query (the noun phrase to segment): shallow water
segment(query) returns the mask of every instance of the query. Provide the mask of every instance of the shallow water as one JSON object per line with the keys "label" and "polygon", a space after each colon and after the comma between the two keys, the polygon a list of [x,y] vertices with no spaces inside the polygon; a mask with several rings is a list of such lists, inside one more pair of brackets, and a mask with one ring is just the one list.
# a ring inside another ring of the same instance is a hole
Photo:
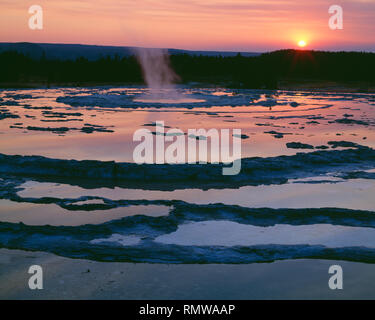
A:
{"label": "shallow water", "polygon": [[[107,88],[62,88],[31,90],[0,90],[0,200],[0,245],[4,247],[52,252],[67,257],[80,257],[94,260],[171,263],[245,263],[300,258],[337,259],[375,263],[375,252],[372,238],[375,225],[375,202],[373,198],[375,187],[375,96],[370,94],[347,94],[217,89],[179,88],[179,93],[187,98],[180,104],[170,101],[140,101],[148,91],[142,87]],[[193,167],[189,165],[136,168],[132,166],[134,149],[133,134],[138,129],[155,130],[155,121],[164,121],[165,131],[175,128],[186,132],[190,129],[242,129],[242,171],[238,176],[224,177],[210,164]],[[71,160],[99,160],[92,163],[78,163]],[[13,158],[7,155],[44,156]],[[102,161],[124,162],[120,166]],[[53,159],[68,159],[64,163]]]}
{"label": "shallow water", "polygon": [[17,194],[26,198],[30,197],[35,198],[46,196],[51,196],[62,199],[88,196],[105,198],[113,200],[119,200],[123,199],[136,200],[141,198],[147,200],[180,200],[191,203],[199,204],[222,203],[228,205],[239,205],[244,207],[255,208],[267,207],[272,208],[306,208],[337,207],[358,210],[366,210],[375,211],[375,202],[373,198],[375,191],[375,184],[373,180],[358,179],[347,181],[336,179],[325,179],[320,183],[306,183],[313,181],[322,181],[315,179],[299,180],[285,184],[265,186],[247,186],[236,189],[212,189],[208,190],[192,189],[169,191],[160,191],[136,189],[128,189],[119,187],[86,189],[81,187],[64,184],[44,183],[29,181],[20,186],[24,189]]}
{"label": "shallow water", "polygon": [[[145,124],[163,120],[165,126],[181,129],[184,133],[189,129],[241,129],[249,138],[242,141],[242,157],[289,155],[310,150],[287,148],[286,142],[300,142],[315,146],[326,145],[328,141],[337,140],[350,141],[375,148],[375,102],[374,95],[366,94],[316,94],[277,91],[268,93],[248,90],[208,89],[183,89],[187,96],[199,97],[204,96],[206,100],[204,106],[194,103],[172,105],[137,103],[131,102],[147,90],[142,88],[57,88],[59,89],[1,91],[0,96],[3,100],[0,104],[18,118],[6,118],[0,121],[1,143],[1,152],[7,154],[36,155],[64,159],[89,159],[133,162],[133,150],[138,143],[133,141],[133,134],[137,129],[148,128]],[[91,126],[98,126],[114,132],[102,132],[94,131],[90,133],[80,130]],[[32,131],[29,127],[57,129],[65,126],[69,131]],[[334,121],[344,119],[354,120],[354,123],[339,123]],[[97,95],[106,96],[107,100],[94,99]],[[278,138],[277,134],[267,132],[282,133],[284,138]],[[3,106],[9,102],[18,104],[13,106]],[[297,107],[290,106],[292,102],[298,103]],[[360,120],[369,125],[355,123]],[[19,95],[13,100],[9,95]]]}

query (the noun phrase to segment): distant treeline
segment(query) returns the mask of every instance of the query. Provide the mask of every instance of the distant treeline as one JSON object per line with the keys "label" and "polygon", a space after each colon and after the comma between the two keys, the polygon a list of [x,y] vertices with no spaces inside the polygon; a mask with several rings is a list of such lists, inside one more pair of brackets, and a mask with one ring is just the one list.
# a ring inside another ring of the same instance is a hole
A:
{"label": "distant treeline", "polygon": [[[224,84],[231,86],[247,88],[260,88],[275,89],[279,80],[290,79],[328,80],[337,81],[365,81],[375,83],[375,53],[353,52],[336,52],[285,50],[281,50],[252,57],[245,57],[240,55],[229,57],[180,54],[171,56],[171,64],[183,82],[200,82]],[[8,51],[0,54],[0,83],[43,83],[47,84],[80,83],[143,83],[142,72],[135,56],[121,57],[105,57],[92,62],[82,57],[73,61],[49,60],[43,57],[37,60],[13,51]]]}

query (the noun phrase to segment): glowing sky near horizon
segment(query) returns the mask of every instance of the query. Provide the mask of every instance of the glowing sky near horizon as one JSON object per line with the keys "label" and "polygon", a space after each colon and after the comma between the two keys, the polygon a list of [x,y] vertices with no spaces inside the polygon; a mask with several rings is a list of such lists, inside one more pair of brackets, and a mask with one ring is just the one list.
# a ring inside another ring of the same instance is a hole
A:
{"label": "glowing sky near horizon", "polygon": [[[375,51],[375,0],[342,0],[338,1],[316,0],[312,1],[300,0],[123,0],[39,0],[29,1],[1,0],[0,7],[0,42],[18,42],[22,41],[50,43],[73,43],[106,45],[182,48],[197,50],[264,51],[285,48],[297,48],[299,40],[304,39],[307,44],[306,49],[345,50],[358,50]],[[29,14],[27,9],[34,4],[42,5],[44,17],[44,30],[29,30],[28,25]],[[331,30],[328,26],[329,15],[328,10],[331,4],[342,5],[344,13],[344,30]]]}

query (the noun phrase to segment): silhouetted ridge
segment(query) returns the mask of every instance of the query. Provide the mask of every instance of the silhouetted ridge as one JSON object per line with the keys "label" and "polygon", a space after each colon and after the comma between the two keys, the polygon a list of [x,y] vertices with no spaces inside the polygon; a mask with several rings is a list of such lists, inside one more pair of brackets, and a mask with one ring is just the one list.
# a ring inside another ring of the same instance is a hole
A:
{"label": "silhouetted ridge", "polygon": [[[276,89],[279,80],[288,79],[332,80],[337,81],[363,81],[375,83],[375,53],[357,52],[334,52],[299,50],[281,50],[255,56],[245,56],[239,53],[235,56],[209,55],[198,55],[176,51],[172,51],[171,59],[172,67],[181,78],[182,82],[199,82],[224,83],[234,87],[243,88],[257,88]],[[87,55],[82,51],[82,57],[68,60],[48,58],[39,45],[25,44],[28,49],[25,54],[14,51],[3,51],[0,55],[0,67],[2,71],[0,82],[18,82],[22,83],[43,81],[47,83],[86,82],[90,83],[105,82],[114,83],[118,82],[137,83],[143,82],[141,70],[134,56],[129,54],[123,55],[103,52],[100,59],[91,60],[83,56]],[[10,45],[9,50],[13,50]]]}

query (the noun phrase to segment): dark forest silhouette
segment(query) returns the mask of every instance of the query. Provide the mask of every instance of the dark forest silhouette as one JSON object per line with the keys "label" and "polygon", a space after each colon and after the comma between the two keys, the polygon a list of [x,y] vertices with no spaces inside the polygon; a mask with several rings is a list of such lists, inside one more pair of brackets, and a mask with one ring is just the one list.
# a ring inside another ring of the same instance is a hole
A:
{"label": "dark forest silhouette", "polygon": [[[250,57],[239,55],[230,57],[181,54],[171,55],[171,64],[183,82],[224,83],[229,86],[241,88],[255,88],[276,89],[278,81],[288,79],[330,80],[335,81],[363,81],[374,84],[375,80],[375,53],[355,52],[331,52],[300,50],[281,50]],[[78,84],[83,83],[131,83],[138,84],[143,83],[141,70],[136,58],[132,56],[118,57],[105,57],[92,61],[82,57],[75,60],[56,60],[46,59],[44,55],[39,60],[12,50],[0,53],[0,86],[9,83],[43,83],[47,85],[54,84],[74,83]]]}

